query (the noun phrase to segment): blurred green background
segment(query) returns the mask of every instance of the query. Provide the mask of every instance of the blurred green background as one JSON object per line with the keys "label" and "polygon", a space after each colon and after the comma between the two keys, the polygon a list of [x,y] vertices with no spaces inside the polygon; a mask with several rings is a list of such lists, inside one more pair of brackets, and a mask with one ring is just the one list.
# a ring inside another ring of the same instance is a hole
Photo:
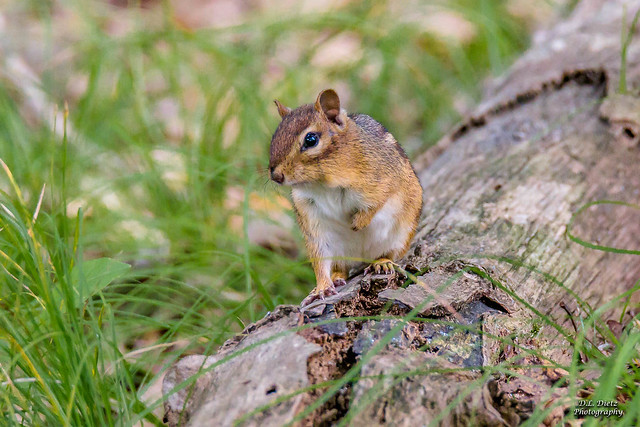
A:
{"label": "blurred green background", "polygon": [[[562,12],[562,4],[516,0],[391,1],[193,0],[158,1],[0,0],[0,157],[7,167],[0,172],[0,309],[0,413],[7,422],[56,425],[127,425],[136,420],[157,424],[161,418],[160,379],[169,364],[184,354],[211,352],[233,334],[281,303],[298,303],[313,287],[314,281],[289,204],[287,191],[271,184],[266,173],[270,138],[279,120],[272,99],[277,98],[290,107],[313,101],[320,90],[333,86],[349,112],[365,112],[384,124],[413,157],[432,145],[480,100],[483,79],[503,73],[515,56],[526,48],[530,32]],[[105,257],[132,265],[132,269],[110,261],[89,263]]]}

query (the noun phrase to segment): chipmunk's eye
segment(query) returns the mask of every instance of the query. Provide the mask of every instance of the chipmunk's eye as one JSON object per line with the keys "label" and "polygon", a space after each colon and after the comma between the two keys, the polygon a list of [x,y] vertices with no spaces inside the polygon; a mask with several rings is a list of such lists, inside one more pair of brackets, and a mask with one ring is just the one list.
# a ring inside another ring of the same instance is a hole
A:
{"label": "chipmunk's eye", "polygon": [[304,151],[317,145],[319,141],[319,136],[316,132],[310,132],[306,134],[301,150],[302,151]]}

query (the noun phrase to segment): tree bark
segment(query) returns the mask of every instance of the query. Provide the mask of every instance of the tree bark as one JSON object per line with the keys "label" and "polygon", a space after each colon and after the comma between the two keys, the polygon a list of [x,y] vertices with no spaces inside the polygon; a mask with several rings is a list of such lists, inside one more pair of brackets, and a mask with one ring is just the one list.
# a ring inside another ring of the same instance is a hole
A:
{"label": "tree bark", "polygon": [[[283,305],[230,341],[214,357],[191,356],[178,362],[166,375],[163,390],[169,397],[165,406],[169,425],[229,425],[239,420],[248,425],[281,425],[292,420],[303,425],[329,425],[343,420],[353,425],[413,425],[420,423],[515,425],[528,417],[537,403],[547,404],[568,391],[553,385],[563,373],[555,364],[567,364],[573,354],[567,338],[575,332],[572,322],[584,316],[588,306],[599,307],[634,287],[640,275],[640,225],[640,211],[625,204],[598,203],[575,214],[584,204],[605,199],[640,204],[640,107],[635,94],[640,86],[640,42],[630,43],[625,70],[628,94],[615,96],[621,77],[620,37],[624,15],[629,23],[640,7],[640,1],[582,1],[569,18],[535,35],[533,45],[487,93],[482,103],[466,121],[414,163],[424,190],[424,209],[418,233],[409,254],[399,265],[418,280],[405,287],[405,278],[357,275],[337,295],[304,308]],[[491,374],[487,368],[517,358],[526,377]],[[383,314],[387,317],[320,324],[323,320]],[[332,385],[338,391],[311,407]],[[561,407],[547,415],[546,423],[562,415]],[[572,222],[569,232],[588,244],[580,244],[568,237],[567,226]],[[631,296],[630,306],[638,307],[638,292]],[[605,316],[620,316],[620,309],[613,307]],[[343,379],[320,388],[312,385]],[[614,253],[601,247],[622,249]]]}

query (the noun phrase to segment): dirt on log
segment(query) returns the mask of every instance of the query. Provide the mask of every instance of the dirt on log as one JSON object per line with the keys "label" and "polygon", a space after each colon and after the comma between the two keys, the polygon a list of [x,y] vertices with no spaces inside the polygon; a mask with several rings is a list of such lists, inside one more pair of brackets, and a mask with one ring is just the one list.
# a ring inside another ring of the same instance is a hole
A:
{"label": "dirt on log", "polygon": [[[627,252],[640,249],[640,211],[624,204],[600,203],[575,213],[588,202],[611,200],[640,204],[640,125],[638,93],[640,86],[640,42],[630,43],[625,72],[621,73],[620,35],[624,16],[628,26],[640,6],[640,1],[582,1],[567,19],[535,35],[532,48],[518,60],[504,78],[492,85],[479,108],[460,126],[415,162],[424,191],[424,213],[411,250],[399,265],[415,280],[357,275],[337,295],[304,308],[283,305],[227,343],[215,356],[191,356],[181,360],[166,375],[163,387],[167,420],[170,425],[281,425],[291,422],[302,425],[330,425],[341,421],[356,426],[442,423],[446,425],[516,425],[530,416],[536,404],[548,405],[569,390],[553,386],[564,373],[557,365],[567,364],[573,354],[567,338],[575,332],[572,322],[584,315],[587,303],[596,308],[633,287],[640,276],[639,256]],[[489,369],[506,360],[517,360],[516,376]],[[564,414],[562,406],[546,415],[545,423],[551,424]],[[626,74],[627,94],[617,94],[621,76]],[[568,238],[567,227],[571,222],[571,234],[590,244],[585,245]],[[618,254],[597,249],[604,246],[622,249]],[[635,292],[629,306],[637,308],[639,301]],[[615,307],[608,314],[620,315]]]}

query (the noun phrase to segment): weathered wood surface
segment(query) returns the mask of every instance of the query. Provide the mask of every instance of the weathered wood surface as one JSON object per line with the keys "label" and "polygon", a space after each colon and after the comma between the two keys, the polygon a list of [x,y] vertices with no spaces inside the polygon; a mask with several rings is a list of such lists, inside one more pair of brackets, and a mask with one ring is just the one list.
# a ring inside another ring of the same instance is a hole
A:
{"label": "weathered wood surface", "polygon": [[[629,22],[640,6],[640,1],[583,1],[568,19],[535,36],[533,45],[503,79],[493,85],[476,111],[443,141],[415,162],[425,193],[425,206],[418,235],[409,254],[400,265],[419,276],[420,284],[401,288],[402,281],[358,275],[337,295],[308,307],[304,312],[293,306],[281,307],[225,345],[215,357],[190,357],[175,365],[164,380],[165,394],[202,367],[210,367],[194,384],[172,395],[166,405],[169,424],[230,425],[239,417],[288,394],[294,396],[242,420],[245,425],[281,425],[312,404],[324,389],[293,393],[303,387],[341,377],[359,362],[361,380],[345,386],[300,423],[307,425],[329,425],[343,418],[351,407],[350,425],[413,425],[421,423],[514,425],[526,418],[559,374],[552,369],[532,369],[527,371],[536,382],[482,376],[480,370],[455,371],[455,367],[489,366],[518,354],[518,348],[503,349],[494,338],[514,333],[531,338],[519,345],[540,348],[551,360],[566,361],[571,351],[558,331],[544,326],[536,335],[529,305],[553,318],[568,332],[573,332],[566,310],[580,317],[580,304],[564,286],[595,307],[632,288],[640,276],[639,256],[588,249],[569,240],[564,232],[573,214],[584,204],[596,200],[615,200],[640,204],[640,153],[637,97],[614,97],[620,77],[620,36],[624,2]],[[640,249],[640,211],[622,205],[594,205],[575,218],[572,232],[588,242],[625,249]],[[337,317],[385,314],[385,304],[391,307],[390,314],[401,316],[415,308],[418,316],[431,318],[434,322],[403,322],[392,319],[332,323],[281,336],[260,346],[255,343],[289,328]],[[635,95],[640,87],[640,42],[632,42],[628,50],[627,85]],[[436,322],[442,319],[480,327],[482,335]],[[392,337],[386,348],[369,357],[367,351],[384,337]],[[212,364],[244,348],[245,353],[211,369]],[[545,363],[524,356],[522,365]],[[461,399],[449,410],[443,411],[455,398]],[[564,392],[558,388],[547,401]],[[553,423],[557,410],[545,421]]]}

